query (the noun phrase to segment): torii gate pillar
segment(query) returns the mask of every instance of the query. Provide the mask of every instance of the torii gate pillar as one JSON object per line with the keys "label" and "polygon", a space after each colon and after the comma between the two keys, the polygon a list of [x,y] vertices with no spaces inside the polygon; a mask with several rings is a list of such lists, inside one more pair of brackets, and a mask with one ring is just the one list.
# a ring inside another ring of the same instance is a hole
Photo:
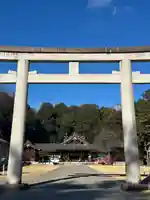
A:
{"label": "torii gate pillar", "polygon": [[15,185],[19,184],[21,183],[22,171],[22,156],[23,152],[24,136],[24,129],[26,109],[27,101],[27,90],[28,74],[29,64],[27,60],[21,59],[18,62],[17,73],[16,90],[14,104],[13,119],[12,123],[11,138],[10,146],[9,155],[8,171],[7,178],[8,184]]}
{"label": "torii gate pillar", "polygon": [[127,182],[130,183],[135,184],[139,183],[140,179],[140,172],[139,157],[138,144],[137,140],[136,121],[135,114],[134,99],[132,81],[132,74],[131,61],[126,59],[121,61],[121,65],[120,69],[121,73],[121,93],[122,113],[122,119],[124,138],[124,148],[126,164],[126,168]]}

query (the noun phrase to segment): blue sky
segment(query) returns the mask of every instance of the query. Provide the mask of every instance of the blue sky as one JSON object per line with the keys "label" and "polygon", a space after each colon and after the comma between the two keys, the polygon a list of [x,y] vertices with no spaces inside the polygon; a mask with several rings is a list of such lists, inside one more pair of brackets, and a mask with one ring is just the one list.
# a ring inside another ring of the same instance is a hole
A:
{"label": "blue sky", "polygon": [[[150,45],[150,28],[149,24],[150,14],[149,10],[150,6],[150,0],[41,0],[28,0],[24,1],[16,0],[6,0],[0,2],[0,24],[1,28],[0,35],[0,45],[36,46],[61,47],[95,47],[118,46],[131,46]],[[28,103],[34,107],[38,107],[42,101],[54,103],[63,102],[69,105],[76,104],[91,103],[95,103],[101,106],[111,106],[120,103],[120,85],[61,85],[29,85],[29,92]],[[113,70],[119,69],[118,64],[81,64],[80,69],[80,73],[109,73]],[[35,69],[42,73],[68,73],[68,63],[64,64],[31,64],[31,70]],[[133,63],[133,71],[140,71],[143,73],[150,73],[150,63]],[[143,91],[150,88],[150,85],[135,85],[134,88],[135,99],[139,98]],[[0,63],[0,72],[6,72],[10,69],[16,69],[16,65],[9,63]],[[16,87],[8,85],[3,87],[11,92]]]}

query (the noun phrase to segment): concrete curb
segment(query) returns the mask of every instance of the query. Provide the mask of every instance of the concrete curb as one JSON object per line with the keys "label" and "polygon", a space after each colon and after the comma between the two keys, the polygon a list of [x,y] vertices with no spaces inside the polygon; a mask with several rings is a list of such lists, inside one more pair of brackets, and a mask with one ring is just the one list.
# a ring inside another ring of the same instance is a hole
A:
{"label": "concrete curb", "polygon": [[140,191],[138,192],[143,191],[150,190],[150,184],[140,184],[142,183],[136,184],[128,183],[124,183],[122,184],[121,185],[121,189],[127,191]]}
{"label": "concrete curb", "polygon": [[[31,187],[38,185],[38,184],[42,184],[42,182],[40,183],[39,181],[36,183],[32,183],[28,184],[28,183],[15,184],[13,185],[9,184],[6,182],[2,185],[0,185],[0,194],[5,193],[3,192],[8,192],[12,191],[14,192],[27,190],[32,188]],[[53,171],[54,171],[58,169],[59,169],[59,165],[58,167],[52,170]],[[40,176],[44,175],[48,172],[38,175]]]}
{"label": "concrete curb", "polygon": [[20,189],[18,190],[28,189],[29,188],[29,184],[25,183],[17,184],[9,184],[7,183],[3,186],[7,189]]}
{"label": "concrete curb", "polygon": [[[35,186],[40,185],[51,182],[51,180],[47,180],[43,181],[39,182],[39,181],[34,183],[30,183],[29,186],[30,188]],[[51,172],[56,171],[61,167],[58,167],[56,168],[51,171],[48,172]],[[44,174],[42,175],[44,175],[48,174],[46,173]],[[40,176],[42,176],[41,174]]]}
{"label": "concrete curb", "polygon": [[[135,191],[139,192],[144,191],[150,191],[150,184],[147,183],[145,184],[141,182],[138,184],[134,184],[125,182],[123,183],[122,183],[120,187],[121,187],[122,190],[127,191]],[[104,173],[102,170],[102,172],[99,170],[98,170],[91,166],[89,166],[90,168],[94,170],[104,174],[106,175],[109,173]],[[110,176],[113,178],[114,178],[114,176]]]}
{"label": "concrete curb", "polygon": [[7,183],[1,186],[0,187],[0,194],[9,192],[13,191],[14,192],[25,190],[26,190],[30,189],[30,185],[22,183],[23,184],[18,184],[12,185]]}

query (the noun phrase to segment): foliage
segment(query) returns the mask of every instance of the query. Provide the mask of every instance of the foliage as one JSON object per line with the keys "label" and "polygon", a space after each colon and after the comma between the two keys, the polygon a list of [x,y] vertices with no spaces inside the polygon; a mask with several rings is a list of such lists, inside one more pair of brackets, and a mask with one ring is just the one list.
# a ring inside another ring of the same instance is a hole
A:
{"label": "foliage", "polygon": [[[49,103],[43,103],[40,107],[38,111],[35,110],[28,105],[27,106],[27,110],[25,126],[26,127],[25,136],[25,140],[29,140],[34,143],[37,142],[54,142],[58,143],[62,142],[66,133],[70,135],[74,132],[84,136],[90,143],[94,143],[99,144],[103,141],[110,143],[113,141],[123,141],[122,121],[121,116],[121,110],[117,110],[114,108],[100,107],[94,104],[86,104],[79,106],[71,106],[69,107],[62,103],[55,105],[55,106]],[[143,145],[146,145],[150,140],[150,90],[147,90],[137,102],[135,102],[136,115],[137,127],[138,140],[140,149],[143,149]],[[10,139],[12,119],[13,107],[14,98],[3,92],[0,92],[0,136],[9,141]]]}

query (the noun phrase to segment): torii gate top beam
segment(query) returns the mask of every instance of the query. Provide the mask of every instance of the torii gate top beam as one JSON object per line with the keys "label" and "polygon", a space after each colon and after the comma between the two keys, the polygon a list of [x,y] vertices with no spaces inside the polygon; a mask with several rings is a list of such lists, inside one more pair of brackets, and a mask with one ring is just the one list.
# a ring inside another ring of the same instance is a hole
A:
{"label": "torii gate top beam", "polygon": [[146,46],[128,47],[111,47],[93,48],[58,48],[40,47],[25,47],[7,46],[0,46],[0,52],[5,52],[28,53],[143,53],[150,52],[150,46]]}
{"label": "torii gate top beam", "polygon": [[36,62],[45,61],[67,62],[70,61],[91,62],[98,62],[102,61],[107,62],[113,62],[120,61],[124,59],[127,59],[133,61],[149,61],[150,59],[150,46],[144,47],[122,47],[110,48],[106,47],[102,48],[51,48],[43,47],[45,48],[39,47],[12,47],[8,46],[1,47],[0,45],[0,60],[4,60],[11,61],[15,60],[24,59],[31,61],[38,61]]}

